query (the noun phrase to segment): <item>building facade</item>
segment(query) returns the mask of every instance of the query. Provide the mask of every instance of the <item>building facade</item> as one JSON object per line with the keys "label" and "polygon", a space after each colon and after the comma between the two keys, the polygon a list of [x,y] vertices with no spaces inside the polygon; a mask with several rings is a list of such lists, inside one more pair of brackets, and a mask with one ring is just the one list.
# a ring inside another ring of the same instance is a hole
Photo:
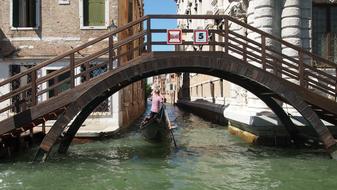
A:
{"label": "building facade", "polygon": [[[229,15],[252,26],[323,57],[337,63],[337,0],[271,0],[176,0],[178,14],[197,15]],[[235,84],[224,81],[215,77],[198,74],[190,74],[190,92],[191,100],[202,99],[212,102],[226,105],[224,116],[230,120],[234,120],[249,124],[253,118],[262,113],[271,112],[267,106],[253,94]],[[223,29],[224,27],[222,22],[215,23],[214,21],[200,20],[178,20],[178,27],[188,29]],[[284,47],[274,41],[266,41],[266,45],[272,49],[294,58],[298,58],[298,52],[286,47]],[[251,31],[245,29],[233,23],[229,23],[230,30],[255,41],[260,42],[261,38]],[[179,47],[182,48],[189,48],[190,50],[201,51],[206,50],[207,46],[203,48],[191,46]],[[286,112],[297,113],[290,107],[284,105]],[[235,56],[241,56],[231,52],[229,52]],[[185,38],[192,38],[192,36],[185,36]]]}
{"label": "building facade", "polygon": [[165,97],[168,103],[174,104],[175,103],[177,99],[176,95],[178,83],[179,76],[177,74],[173,73],[170,73],[166,75],[165,82],[165,88],[166,92],[165,93]]}
{"label": "building facade", "polygon": [[166,80],[165,81],[166,77],[166,74],[163,74],[154,76],[153,77],[152,89],[156,89],[160,90],[160,93],[164,96],[165,96],[166,90],[166,82],[165,84]]}
{"label": "building facade", "polygon": [[[110,31],[118,26],[122,26],[131,21],[136,20],[143,15],[143,0],[54,0],[50,1],[34,0],[0,0],[0,55],[2,59],[0,62],[0,79],[3,80],[64,52],[92,40],[101,35]],[[102,103],[91,115],[84,124],[88,129],[91,126],[100,126],[100,128],[105,130],[108,128],[112,130],[123,126],[127,126],[143,113],[144,109],[144,84],[141,80],[121,90]],[[56,63],[38,72],[39,77],[63,67],[68,64],[68,60],[61,60]],[[80,59],[102,48],[105,44],[99,44],[89,48],[86,50],[75,55],[76,59]],[[67,82],[56,90],[50,91],[43,96],[38,97],[38,99],[44,99],[52,97],[64,88],[67,88]],[[27,81],[21,80],[7,88],[0,89],[0,91],[6,91],[18,88]],[[115,40],[125,38],[130,34],[125,32],[113,38]],[[48,88],[48,86],[53,85],[54,81],[47,81],[49,82],[40,88]],[[101,70],[96,70],[89,75],[97,75]],[[125,64],[127,60],[120,59],[120,64]],[[88,68],[97,63],[89,62]],[[10,113],[1,116],[2,118],[7,117]],[[82,81],[78,80],[74,82],[78,84]],[[63,80],[61,75],[57,80]],[[124,96],[127,92],[131,96]],[[8,102],[3,102],[0,104],[8,104]]]}

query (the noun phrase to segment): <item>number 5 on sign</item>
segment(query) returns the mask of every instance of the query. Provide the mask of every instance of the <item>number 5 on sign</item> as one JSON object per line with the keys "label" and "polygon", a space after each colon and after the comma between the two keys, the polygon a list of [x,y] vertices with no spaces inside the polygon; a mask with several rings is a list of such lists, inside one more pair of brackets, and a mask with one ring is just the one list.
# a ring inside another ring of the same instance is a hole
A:
{"label": "number 5 on sign", "polygon": [[194,41],[193,43],[197,45],[203,44],[207,44],[209,43],[208,36],[209,38],[208,30],[194,30]]}

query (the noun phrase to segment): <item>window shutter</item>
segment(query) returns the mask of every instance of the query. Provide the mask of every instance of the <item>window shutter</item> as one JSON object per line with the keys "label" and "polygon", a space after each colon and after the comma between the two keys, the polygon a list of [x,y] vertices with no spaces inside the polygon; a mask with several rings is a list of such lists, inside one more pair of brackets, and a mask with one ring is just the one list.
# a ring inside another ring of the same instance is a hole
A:
{"label": "window shutter", "polygon": [[27,0],[27,26],[30,27],[35,27],[36,25],[36,0]]}
{"label": "window shutter", "polygon": [[104,26],[105,24],[105,0],[84,0],[84,8],[83,13],[84,11],[84,25],[87,26]]}
{"label": "window shutter", "polygon": [[13,21],[12,20],[13,24],[13,27],[19,27],[19,0],[13,0],[13,9],[12,13]]}

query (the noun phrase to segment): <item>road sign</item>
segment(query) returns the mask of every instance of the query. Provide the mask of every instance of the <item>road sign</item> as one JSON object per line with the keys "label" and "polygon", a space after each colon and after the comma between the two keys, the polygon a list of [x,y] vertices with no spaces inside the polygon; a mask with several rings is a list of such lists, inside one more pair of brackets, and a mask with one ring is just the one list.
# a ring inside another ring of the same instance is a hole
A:
{"label": "road sign", "polygon": [[167,44],[182,44],[182,30],[180,29],[171,29],[167,30]]}
{"label": "road sign", "polygon": [[210,43],[209,42],[209,38],[208,40],[209,37],[208,30],[195,30],[193,31],[194,35],[194,41],[193,43],[197,45],[206,44]]}

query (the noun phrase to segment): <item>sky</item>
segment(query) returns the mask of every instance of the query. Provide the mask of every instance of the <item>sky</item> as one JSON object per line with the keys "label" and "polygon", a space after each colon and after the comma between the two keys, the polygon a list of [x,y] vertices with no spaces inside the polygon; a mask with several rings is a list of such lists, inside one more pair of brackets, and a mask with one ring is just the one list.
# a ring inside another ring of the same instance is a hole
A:
{"label": "sky", "polygon": [[145,12],[145,14],[176,14],[176,4],[174,0],[144,0],[145,8],[144,6]]}
{"label": "sky", "polygon": [[[145,15],[154,14],[176,14],[176,2],[173,0],[144,0],[144,7]],[[155,28],[168,29],[172,29],[177,27],[177,21],[175,20],[153,20],[151,24],[151,27]],[[160,51],[173,50],[173,46],[152,46],[153,50],[158,51]],[[166,34],[157,34],[152,36],[153,41],[154,40],[159,40],[161,41],[166,40]]]}

